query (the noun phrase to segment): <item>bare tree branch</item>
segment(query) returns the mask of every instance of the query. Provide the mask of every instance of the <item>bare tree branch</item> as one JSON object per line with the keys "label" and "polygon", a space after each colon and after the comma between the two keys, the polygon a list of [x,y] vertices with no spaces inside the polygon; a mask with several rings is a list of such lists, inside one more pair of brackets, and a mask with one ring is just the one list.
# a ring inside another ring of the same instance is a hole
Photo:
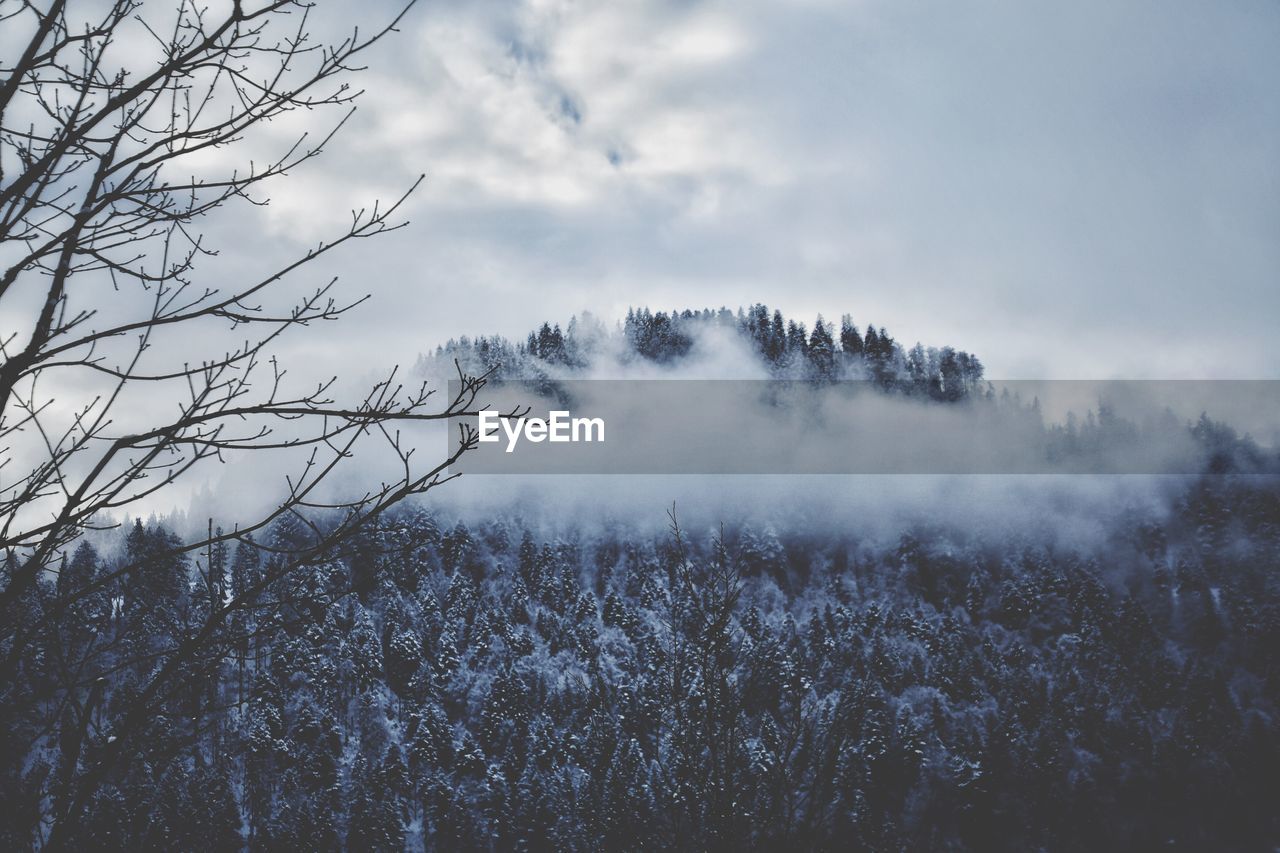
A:
{"label": "bare tree branch", "polygon": [[[171,542],[165,558],[179,560],[245,539],[284,518],[298,518],[311,539],[280,552],[256,583],[212,605],[168,645],[125,654],[120,633],[63,646],[48,664],[62,688],[35,737],[71,736],[41,819],[45,845],[57,849],[153,711],[202,671],[251,638],[238,618],[298,568],[324,559],[395,503],[453,479],[448,468],[477,443],[474,430],[463,427],[447,457],[421,461],[400,425],[435,422],[471,413],[488,377],[459,374],[459,392],[444,400],[432,388],[404,386],[394,369],[352,400],[341,399],[337,377],[299,390],[275,354],[285,334],[345,316],[369,296],[339,299],[332,275],[288,307],[271,307],[283,286],[344,245],[403,227],[402,208],[421,176],[397,199],[352,212],[347,228],[298,257],[249,280],[204,282],[197,268],[216,254],[200,227],[225,206],[267,204],[260,190],[321,154],[349,120],[360,92],[350,83],[361,56],[398,27],[414,0],[371,29],[324,42],[313,35],[312,3],[298,0],[237,1],[215,8],[184,0],[159,10],[132,0],[106,2],[0,0],[0,22],[21,44],[14,57],[0,57],[0,258],[0,315],[17,327],[0,329],[0,546],[7,558],[0,579],[0,702],[12,702],[29,651],[48,632],[81,631],[88,602],[115,601],[136,584],[141,563],[127,559],[83,583],[63,582],[56,597],[45,591],[77,539],[199,470],[250,454],[280,454],[296,466],[267,510],[185,543]],[[218,173],[198,164],[239,150],[255,129],[295,111],[336,110],[321,132],[302,132],[265,163],[246,158]],[[125,706],[112,705],[109,742],[89,759],[82,749],[105,712],[94,690],[107,657],[117,666],[145,667],[150,674]],[[395,462],[387,479],[340,489],[335,480],[366,447]],[[211,351],[179,360],[162,356],[160,335],[198,331],[213,342]],[[141,418],[135,410],[138,398],[168,402],[168,415]],[[202,568],[195,584],[217,599],[217,582]]]}

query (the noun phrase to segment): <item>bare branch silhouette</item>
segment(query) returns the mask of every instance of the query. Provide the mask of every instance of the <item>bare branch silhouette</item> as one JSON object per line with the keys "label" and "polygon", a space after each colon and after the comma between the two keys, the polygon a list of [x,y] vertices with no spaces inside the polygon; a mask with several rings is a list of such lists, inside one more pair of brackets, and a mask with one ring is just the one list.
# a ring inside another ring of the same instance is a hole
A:
{"label": "bare branch silhouette", "polygon": [[[15,702],[15,684],[36,639],[86,618],[86,601],[129,601],[141,564],[128,560],[79,583],[63,578],[56,597],[44,591],[73,543],[195,472],[249,454],[275,454],[295,465],[270,507],[223,530],[166,546],[175,561],[240,542],[286,517],[299,520],[309,539],[294,543],[252,584],[224,596],[210,575],[201,575],[211,606],[172,631],[173,642],[112,658],[118,666],[144,666],[149,675],[127,704],[115,703],[106,747],[83,759],[101,673],[89,661],[128,643],[121,629],[63,648],[52,665],[65,692],[50,706],[49,726],[58,726],[68,712],[80,736],[64,757],[41,836],[51,849],[67,843],[68,829],[154,708],[190,680],[190,674],[248,640],[237,614],[260,606],[260,596],[300,566],[323,558],[395,503],[451,480],[448,469],[477,439],[464,427],[446,458],[420,459],[400,424],[440,421],[472,411],[488,377],[459,374],[458,392],[445,400],[432,388],[407,386],[393,369],[352,400],[344,400],[337,377],[299,389],[277,357],[276,345],[291,333],[342,317],[369,297],[340,298],[331,275],[291,305],[274,307],[286,282],[309,273],[337,248],[404,227],[403,205],[422,177],[397,198],[354,211],[346,228],[298,257],[245,281],[210,280],[198,268],[219,253],[201,229],[219,209],[268,203],[261,190],[321,154],[349,120],[360,91],[351,84],[363,55],[398,27],[414,0],[374,25],[326,42],[313,34],[313,3],[296,0],[238,1],[215,6],[177,0],[160,9],[132,0],[102,2],[0,0],[0,17],[16,56],[0,58],[0,302],[6,327],[0,330],[0,544],[7,559],[0,575],[0,665],[5,703]],[[266,163],[245,158],[221,171],[208,165],[236,153],[254,128],[294,112],[334,111],[320,129],[301,133]],[[336,483],[363,447],[391,456],[394,476],[342,490]],[[175,334],[193,342],[189,359],[165,354]],[[163,411],[138,400],[159,400],[173,407]]]}

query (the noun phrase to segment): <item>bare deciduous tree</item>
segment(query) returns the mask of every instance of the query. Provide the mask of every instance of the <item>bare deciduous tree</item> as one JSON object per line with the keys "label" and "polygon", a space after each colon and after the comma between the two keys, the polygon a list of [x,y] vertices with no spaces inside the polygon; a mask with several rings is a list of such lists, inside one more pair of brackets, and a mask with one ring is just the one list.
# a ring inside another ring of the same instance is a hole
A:
{"label": "bare deciduous tree", "polygon": [[[400,431],[401,423],[443,419],[468,411],[486,377],[461,375],[460,391],[441,401],[426,387],[404,387],[394,371],[345,404],[334,380],[295,391],[275,353],[283,335],[339,318],[364,299],[340,301],[331,277],[278,309],[283,289],[343,245],[395,229],[403,198],[353,212],[348,228],[304,254],[248,280],[210,283],[197,267],[216,253],[200,227],[224,206],[264,203],[262,187],[319,155],[348,118],[359,92],[350,85],[363,54],[394,30],[413,2],[372,28],[327,41],[314,38],[313,4],[299,0],[234,0],[210,4],[172,0],[162,9],[136,0],[0,0],[0,470],[0,546],[7,558],[0,579],[0,687],[10,711],[23,701],[19,677],[34,639],[68,614],[72,602],[110,588],[138,568],[127,563],[51,599],[41,588],[75,539],[204,467],[248,454],[284,454],[299,466],[268,510],[172,548],[195,555],[290,516],[302,519],[310,536],[254,585],[212,607],[159,653],[148,681],[113,721],[109,745],[85,762],[79,746],[93,716],[94,684],[81,681],[95,643],[60,664],[66,683],[50,718],[63,728],[64,759],[46,822],[50,846],[65,842],[65,831],[154,705],[179,687],[182,678],[238,641],[228,631],[236,612],[253,607],[258,593],[300,563],[326,553],[395,502],[448,480],[448,466],[475,441],[466,429],[449,457],[420,463]],[[302,133],[266,163],[247,159],[218,174],[208,164],[227,161],[265,123],[297,111],[335,111],[320,133]],[[334,498],[332,479],[368,441],[391,452],[397,475]]]}

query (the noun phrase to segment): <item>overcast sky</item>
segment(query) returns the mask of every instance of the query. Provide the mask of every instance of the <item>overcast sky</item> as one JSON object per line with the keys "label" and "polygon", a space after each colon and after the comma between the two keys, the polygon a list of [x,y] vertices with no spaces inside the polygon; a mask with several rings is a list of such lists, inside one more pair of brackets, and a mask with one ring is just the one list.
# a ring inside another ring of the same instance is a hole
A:
{"label": "overcast sky", "polygon": [[341,266],[352,290],[373,290],[375,301],[344,322],[339,353],[367,347],[373,362],[402,360],[457,334],[521,334],[544,319],[563,321],[584,308],[617,320],[630,304],[668,309],[766,302],[811,323],[816,312],[884,325],[905,343],[950,344],[979,353],[993,378],[1280,378],[1280,4],[1273,0],[919,3],[909,0],[746,2],[468,2],[421,4],[360,80],[369,89],[356,120],[326,156],[272,189],[272,205],[241,236],[246,254],[315,241],[351,207],[429,175],[410,205],[410,228],[347,252]]}

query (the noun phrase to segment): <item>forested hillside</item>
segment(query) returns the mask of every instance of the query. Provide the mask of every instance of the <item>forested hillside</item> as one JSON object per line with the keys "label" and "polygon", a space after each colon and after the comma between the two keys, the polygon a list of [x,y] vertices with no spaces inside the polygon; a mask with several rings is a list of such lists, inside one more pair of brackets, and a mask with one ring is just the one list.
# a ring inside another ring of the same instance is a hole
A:
{"label": "forested hillside", "polygon": [[[760,303],[735,312],[726,308],[661,312],[631,309],[613,331],[589,314],[571,318],[564,328],[548,321],[517,344],[499,335],[453,339],[418,358],[417,372],[432,380],[454,379],[459,371],[524,384],[533,393],[567,401],[563,380],[635,378],[722,378],[706,371],[724,368],[724,334],[737,345],[727,353],[742,377],[798,381],[822,392],[836,382],[870,388],[890,399],[929,404],[973,404],[974,420],[951,428],[985,430],[994,435],[992,443],[1019,452],[1000,473],[1017,469],[1020,461],[1028,470],[1129,473],[1280,472],[1280,453],[1260,447],[1253,437],[1202,411],[1194,421],[1180,420],[1167,405],[1179,397],[1177,383],[1152,382],[1156,394],[1121,413],[1106,395],[1108,383],[1100,382],[1086,408],[1046,418],[1035,391],[1055,383],[986,381],[979,357],[953,347],[904,346],[885,329],[868,325],[862,333],[846,313],[838,329],[818,317],[811,330]],[[860,425],[892,433],[902,425],[879,426],[873,419]]]}
{"label": "forested hillside", "polygon": [[[1135,514],[1116,519],[1105,546],[1090,555],[948,527],[911,529],[884,547],[834,533],[743,528],[636,538],[626,530],[565,526],[556,538],[540,537],[514,516],[456,520],[410,511],[389,519],[350,550],[265,589],[256,608],[233,616],[221,655],[172,680],[172,693],[149,700],[145,730],[84,809],[77,843],[87,849],[403,849],[528,849],[814,847],[1024,849],[1035,848],[1269,847],[1276,841],[1280,751],[1276,722],[1280,637],[1280,492],[1273,481],[1211,477],[1188,487],[1165,524]],[[89,766],[120,716],[135,712],[135,685],[215,600],[256,584],[300,530],[281,524],[262,547],[250,541],[185,562],[146,559],[169,534],[137,524],[124,533],[119,555],[105,557],[86,544],[25,605],[21,619],[56,613],[20,676],[24,703],[6,706],[4,800],[9,849],[29,846],[70,755]],[[143,568],[59,612],[56,603],[132,558]]]}
{"label": "forested hillside", "polygon": [[[404,505],[341,546],[286,570],[332,519],[285,516],[261,536],[187,553],[162,519],[89,536],[2,615],[35,653],[19,659],[0,711],[0,847],[17,850],[43,846],[56,813],[69,849],[139,850],[1086,849],[1270,849],[1280,843],[1280,483],[1272,454],[1207,416],[1187,427],[1205,473],[1165,481],[1160,504],[1099,506],[1104,529],[1085,540],[1007,525],[986,528],[941,511],[886,535],[841,526],[815,489],[798,515],[786,490],[760,496],[761,521],[719,516],[723,525],[652,532],[665,507],[645,507],[643,518],[559,513],[552,498],[535,513],[519,500],[448,510],[449,503]],[[498,338],[454,341],[426,360],[472,360],[512,377],[552,376],[609,360],[672,364],[692,355],[700,328],[726,328],[749,344],[771,375],[812,379],[871,378],[888,393],[991,401],[976,358],[954,350],[903,349],[884,330],[798,326],[758,305],[746,312],[631,313],[616,333],[576,320],[563,332],[549,324],[517,346]],[[1058,449],[1140,432],[1105,415],[1076,432],[1040,425]],[[1057,511],[1046,497],[1044,530],[1053,530]]]}
{"label": "forested hillside", "polygon": [[760,363],[763,376],[821,381],[844,380],[873,380],[885,389],[957,399],[979,384],[984,368],[977,357],[949,346],[927,348],[918,343],[906,348],[882,327],[867,326],[861,333],[850,315],[844,315],[838,328],[818,316],[810,332],[804,323],[785,319],[782,312],[758,303],[735,313],[727,308],[652,312],[647,308],[629,310],[624,321],[613,331],[589,314],[572,318],[564,329],[547,321],[520,343],[498,336],[452,339],[423,358],[420,367],[424,369],[457,359],[475,373],[493,369],[500,378],[561,378],[589,368],[642,362],[674,366],[691,356],[700,335],[710,329],[727,330],[737,335]]}

